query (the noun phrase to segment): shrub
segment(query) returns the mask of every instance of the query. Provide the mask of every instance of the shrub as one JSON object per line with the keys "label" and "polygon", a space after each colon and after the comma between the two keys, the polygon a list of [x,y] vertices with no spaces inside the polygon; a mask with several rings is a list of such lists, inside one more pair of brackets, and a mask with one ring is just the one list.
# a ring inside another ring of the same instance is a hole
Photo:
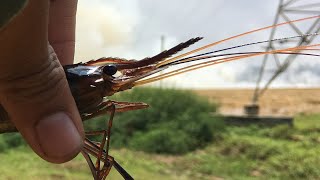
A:
{"label": "shrub", "polygon": [[[111,141],[112,147],[126,147],[138,150],[143,150],[148,152],[161,153],[170,153],[174,154],[183,153],[205,146],[209,142],[220,136],[219,133],[224,129],[224,125],[222,119],[209,115],[213,112],[217,111],[217,104],[211,104],[205,99],[199,97],[189,91],[185,91],[172,89],[144,88],[137,88],[127,92],[121,93],[113,98],[119,101],[138,102],[144,102],[150,105],[148,109],[119,113],[115,115],[112,131],[112,139]],[[86,122],[86,129],[97,129],[102,127],[106,127],[106,117],[102,117],[94,121],[90,121]]]}
{"label": "shrub", "polygon": [[21,135],[22,134],[16,133],[8,133],[4,134],[1,134],[0,137],[0,152],[6,150],[8,148],[13,148],[18,147],[22,145],[24,145],[26,144]]}
{"label": "shrub", "polygon": [[224,143],[219,146],[220,152],[224,155],[233,156],[237,156],[241,155],[251,159],[254,160],[265,160],[276,155],[277,155],[281,154],[284,150],[284,153],[288,147],[285,146],[285,143],[274,142],[272,139],[258,137],[252,136],[240,136],[231,135],[222,142]]}
{"label": "shrub", "polygon": [[2,152],[6,150],[7,146],[7,145],[2,135],[0,137],[0,152]]}
{"label": "shrub", "polygon": [[136,133],[135,135],[130,142],[130,146],[136,149],[146,151],[144,152],[163,153],[167,153],[174,154],[185,153],[189,151],[190,151],[190,142],[185,139],[189,139],[183,131],[179,131],[164,129],[154,129],[156,130],[145,132],[147,133]]}
{"label": "shrub", "polygon": [[4,134],[4,138],[7,145],[7,146],[11,148],[16,147],[23,145],[27,144],[26,143],[22,137],[20,133],[6,133],[8,134]]}

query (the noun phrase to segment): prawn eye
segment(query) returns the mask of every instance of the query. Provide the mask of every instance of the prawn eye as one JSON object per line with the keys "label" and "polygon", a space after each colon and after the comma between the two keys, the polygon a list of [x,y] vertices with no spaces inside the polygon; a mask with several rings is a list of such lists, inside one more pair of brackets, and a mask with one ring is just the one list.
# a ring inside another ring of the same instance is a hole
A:
{"label": "prawn eye", "polygon": [[107,75],[111,76],[115,74],[116,74],[117,70],[117,67],[115,65],[111,64],[109,65],[107,65],[103,67],[103,73],[107,74]]}

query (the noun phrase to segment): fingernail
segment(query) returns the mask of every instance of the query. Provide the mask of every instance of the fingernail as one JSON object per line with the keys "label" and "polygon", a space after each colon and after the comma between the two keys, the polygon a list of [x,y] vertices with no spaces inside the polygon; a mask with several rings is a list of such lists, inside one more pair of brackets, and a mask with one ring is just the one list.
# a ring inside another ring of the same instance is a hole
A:
{"label": "fingernail", "polygon": [[36,131],[38,138],[40,146],[43,152],[49,158],[63,159],[64,162],[69,160],[78,154],[81,148],[82,144],[82,140],[72,120],[65,113],[59,112],[46,117],[40,120],[36,126]]}

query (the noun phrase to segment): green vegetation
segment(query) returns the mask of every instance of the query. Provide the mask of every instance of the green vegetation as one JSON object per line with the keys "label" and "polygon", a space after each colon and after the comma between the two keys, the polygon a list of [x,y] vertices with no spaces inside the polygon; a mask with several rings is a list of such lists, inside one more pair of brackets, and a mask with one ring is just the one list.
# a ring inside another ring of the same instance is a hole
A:
{"label": "green vegetation", "polygon": [[[112,130],[112,142],[111,146],[120,148],[123,147],[135,150],[140,150],[153,153],[181,154],[195,150],[203,147],[213,140],[218,138],[224,128],[222,119],[214,118],[209,114],[217,110],[217,105],[211,104],[205,99],[200,98],[191,92],[171,89],[145,88],[139,89],[134,89],[128,92],[121,93],[113,98],[119,101],[140,102],[144,102],[150,105],[151,107],[143,110],[139,110],[122,113],[118,113],[115,117]],[[86,129],[96,130],[106,126],[106,117],[100,117],[95,120],[85,121]]]}
{"label": "green vegetation", "polygon": [[[171,131],[165,132],[165,128],[160,125],[152,125],[153,131],[147,132],[140,131],[130,139],[122,142],[127,142],[130,149],[118,148],[112,148],[111,153],[127,171],[137,179],[223,179],[320,179],[320,114],[312,115],[300,115],[295,118],[295,124],[293,128],[288,126],[262,127],[255,126],[243,127],[236,127],[230,126],[226,127],[220,123],[209,123],[210,130],[217,129],[211,132],[212,138],[210,143],[205,143],[195,150],[180,155],[176,155],[161,154],[149,153],[136,150],[139,143],[143,146],[159,151],[157,146],[162,146],[167,148],[173,146],[176,148],[180,145],[185,150],[190,137],[189,133],[186,137],[180,132],[176,130],[175,134]],[[68,163],[61,165],[53,165],[45,162],[32,153],[31,150],[24,146],[13,148],[5,148],[9,146],[17,146],[19,141],[14,141],[15,137],[10,139],[2,135],[0,138],[0,171],[0,179],[90,179],[91,175],[84,159],[80,156]],[[113,170],[110,175],[110,179],[121,179],[120,175]],[[150,139],[164,144],[155,144],[153,148],[146,145]],[[147,125],[143,126],[138,123],[133,123],[134,128],[139,125],[148,129]],[[128,122],[122,122],[125,126],[120,126],[116,128],[128,127]],[[121,121],[120,117],[114,121],[115,125]],[[138,117],[151,117],[151,115],[143,114]],[[114,146],[121,147],[121,143],[117,144],[115,142]],[[132,120],[142,120],[133,116]],[[168,137],[166,143],[160,141]],[[169,150],[175,152],[179,152],[182,150]],[[185,138],[183,144],[180,139]],[[177,142],[178,145],[171,145]],[[179,137],[171,138],[175,135]]]}
{"label": "green vegetation", "polygon": [[14,148],[21,146],[25,146],[26,144],[24,140],[22,138],[20,134],[16,133],[8,133],[4,134],[1,134],[0,137],[0,153],[6,151],[7,149]]}
{"label": "green vegetation", "polygon": [[[0,179],[13,179],[36,180],[66,179],[71,180],[75,179],[80,180],[86,180],[93,179],[85,159],[80,155],[68,163],[62,164],[51,164],[44,161],[34,154],[29,148],[23,146],[18,148],[8,150],[4,153],[0,153],[1,164],[0,165]],[[173,177],[171,179],[175,179],[173,175],[169,174],[169,172],[164,173],[166,169],[165,163],[153,159],[153,156],[138,152],[134,152],[125,150],[112,150],[111,153],[117,158],[118,162],[128,170],[135,177],[143,177],[141,179],[148,179],[152,178],[156,180],[165,179],[168,177]],[[121,179],[121,177],[113,168],[109,177],[111,179]]]}

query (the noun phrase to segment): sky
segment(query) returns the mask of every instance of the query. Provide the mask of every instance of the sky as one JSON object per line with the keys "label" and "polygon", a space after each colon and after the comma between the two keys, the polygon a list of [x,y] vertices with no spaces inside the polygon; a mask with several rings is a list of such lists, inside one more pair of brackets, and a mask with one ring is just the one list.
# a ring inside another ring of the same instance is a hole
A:
{"label": "sky", "polygon": [[[200,42],[190,47],[186,51],[241,33],[273,24],[279,1],[275,0],[262,1],[252,0],[170,0],[153,1],[149,0],[80,0],[78,4],[76,38],[76,52],[75,56],[76,62],[82,62],[103,57],[118,57],[138,60],[158,54],[161,50],[161,36],[165,36],[164,47],[167,49],[191,38],[200,36],[205,38]],[[255,86],[260,66],[262,62],[262,57],[245,59],[234,62],[230,62],[217,65],[169,78],[162,82],[163,85],[184,88],[224,88],[228,87],[235,88],[249,88]],[[320,87],[320,57],[298,57],[285,73],[278,78],[271,87]],[[223,43],[208,50],[215,50],[232,46],[269,39],[270,29],[262,32],[253,34]],[[287,26],[279,28],[275,36],[276,38],[287,37],[297,35]],[[264,84],[273,73],[276,68],[274,61],[270,59],[267,64],[266,77],[262,80]],[[242,52],[255,50],[260,51],[268,44],[264,44],[240,49],[233,52]],[[296,24],[300,28],[305,29],[311,25],[314,20]],[[316,15],[318,14],[289,16],[293,19]],[[318,3],[320,0],[311,0],[307,3]],[[315,6],[311,9],[319,11],[320,6]],[[314,43],[319,42],[320,37],[316,37]],[[302,4],[298,1],[292,7]]]}

